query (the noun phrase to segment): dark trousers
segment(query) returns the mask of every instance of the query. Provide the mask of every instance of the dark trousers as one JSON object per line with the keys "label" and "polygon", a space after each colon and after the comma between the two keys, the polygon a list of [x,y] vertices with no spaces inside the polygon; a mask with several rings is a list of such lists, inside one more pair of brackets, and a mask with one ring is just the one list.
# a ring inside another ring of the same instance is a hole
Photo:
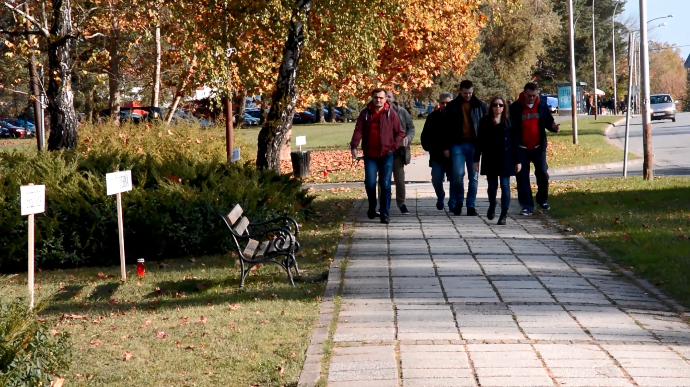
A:
{"label": "dark trousers", "polygon": [[518,200],[522,208],[526,208],[533,212],[534,204],[531,187],[530,178],[530,164],[534,164],[534,172],[536,179],[538,188],[536,196],[536,200],[538,204],[542,204],[548,201],[549,182],[548,167],[546,160],[546,152],[540,147],[533,150],[527,150],[523,148],[519,148],[518,153],[522,168],[517,177]]}
{"label": "dark trousers", "polygon": [[377,173],[378,175],[378,183],[380,195],[379,200],[379,210],[382,218],[388,218],[391,199],[391,179],[393,167],[393,153],[389,153],[388,155],[376,158],[364,157],[365,177],[365,188],[368,200],[370,210],[375,210],[377,203],[376,185],[377,181]]}
{"label": "dark trousers", "polygon": [[507,212],[510,205],[511,196],[510,189],[510,177],[501,177],[494,175],[490,175],[492,176],[487,176],[488,187],[487,191],[490,203],[494,203],[496,202],[498,186],[500,180],[501,194],[501,208],[502,212]]}

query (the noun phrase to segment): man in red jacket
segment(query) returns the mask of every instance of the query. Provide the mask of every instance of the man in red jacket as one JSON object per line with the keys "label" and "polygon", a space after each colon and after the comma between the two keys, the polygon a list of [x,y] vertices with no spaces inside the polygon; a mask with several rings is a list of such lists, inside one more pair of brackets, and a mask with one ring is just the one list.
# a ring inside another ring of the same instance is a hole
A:
{"label": "man in red jacket", "polygon": [[518,193],[518,200],[522,208],[520,215],[532,215],[534,208],[530,179],[530,164],[534,164],[534,171],[538,188],[536,195],[536,200],[543,210],[549,210],[548,198],[549,184],[548,165],[546,159],[546,149],[547,145],[546,130],[556,133],[560,130],[554,119],[546,102],[538,98],[538,86],[531,82],[526,84],[518,100],[510,106],[510,117],[515,137],[519,143],[518,154],[522,165],[521,170],[516,177]]}
{"label": "man in red jacket", "polygon": [[386,95],[385,90],[378,88],[372,91],[372,100],[358,117],[350,145],[353,159],[357,159],[357,148],[361,140],[364,155],[365,177],[365,187],[369,203],[368,218],[373,219],[377,216],[376,209],[377,202],[376,193],[376,182],[378,174],[380,197],[380,221],[385,224],[389,224],[389,213],[391,198],[391,178],[393,166],[393,152],[397,149],[400,142],[405,136],[400,123],[399,117],[386,101]]}

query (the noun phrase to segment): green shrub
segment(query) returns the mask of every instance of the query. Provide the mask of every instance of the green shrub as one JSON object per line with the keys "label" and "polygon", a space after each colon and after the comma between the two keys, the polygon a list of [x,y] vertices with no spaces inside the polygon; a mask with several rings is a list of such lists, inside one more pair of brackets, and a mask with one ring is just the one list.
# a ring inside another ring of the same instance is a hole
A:
{"label": "green shrub", "polygon": [[53,379],[68,370],[70,357],[69,336],[65,333],[52,334],[46,326],[37,318],[36,313],[40,307],[30,311],[26,301],[20,299],[9,301],[9,297],[2,292],[3,283],[0,283],[0,385],[8,387],[19,387],[50,386]]}
{"label": "green shrub", "polygon": [[[30,183],[46,184],[46,212],[36,216],[36,264],[43,268],[118,264],[119,258],[115,196],[106,196],[105,174],[114,171],[131,169],[134,189],[122,195],[124,211],[125,249],[129,262],[141,257],[149,259],[220,253],[231,249],[229,234],[218,214],[229,211],[234,204],[240,203],[250,218],[255,220],[285,214],[300,217],[304,215],[312,198],[296,179],[269,171],[259,171],[249,164],[227,164],[222,161],[224,143],[220,147],[221,138],[211,141],[214,132],[191,128],[172,127],[176,135],[167,135],[167,127],[151,128],[136,133],[137,127],[125,127],[118,130],[107,127],[89,127],[76,152],[24,152],[0,153],[0,271],[26,270],[27,218],[20,216],[19,186]],[[164,129],[167,137],[158,135]]]}

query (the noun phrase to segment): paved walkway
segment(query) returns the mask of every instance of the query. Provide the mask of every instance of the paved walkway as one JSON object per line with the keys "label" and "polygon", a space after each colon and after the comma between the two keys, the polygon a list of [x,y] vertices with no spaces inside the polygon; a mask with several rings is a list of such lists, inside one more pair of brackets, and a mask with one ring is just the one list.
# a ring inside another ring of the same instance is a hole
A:
{"label": "paved walkway", "polygon": [[[456,216],[437,210],[430,186],[408,190],[410,216],[402,217],[395,208],[388,228],[366,218],[366,204],[352,214],[356,219],[352,239],[342,241],[329,280],[321,313],[299,386],[312,385],[319,375],[322,350],[332,318],[338,323],[331,335],[334,345],[328,366],[328,387],[397,386],[690,386],[690,327],[669,301],[659,300],[637,283],[598,260],[583,244],[545,225],[540,217],[519,217],[516,202],[506,226],[498,226],[485,218],[487,202],[484,189],[480,188],[478,207],[481,217]],[[337,294],[341,295],[340,313],[334,317],[337,306]]]}

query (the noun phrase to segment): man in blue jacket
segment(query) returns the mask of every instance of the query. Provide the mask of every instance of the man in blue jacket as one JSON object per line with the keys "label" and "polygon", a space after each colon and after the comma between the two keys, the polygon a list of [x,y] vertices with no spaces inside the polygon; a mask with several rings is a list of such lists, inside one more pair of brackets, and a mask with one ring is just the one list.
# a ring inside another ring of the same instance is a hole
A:
{"label": "man in blue jacket", "polygon": [[522,207],[521,215],[532,215],[534,208],[530,179],[530,163],[534,164],[534,171],[538,188],[536,196],[537,203],[545,210],[549,210],[548,197],[549,183],[548,166],[546,160],[546,149],[547,145],[546,130],[556,133],[560,131],[559,126],[555,122],[546,101],[538,98],[538,86],[531,82],[526,84],[517,101],[510,106],[510,116],[514,135],[519,145],[518,151],[519,159],[522,165],[521,170],[517,177],[518,201]]}

